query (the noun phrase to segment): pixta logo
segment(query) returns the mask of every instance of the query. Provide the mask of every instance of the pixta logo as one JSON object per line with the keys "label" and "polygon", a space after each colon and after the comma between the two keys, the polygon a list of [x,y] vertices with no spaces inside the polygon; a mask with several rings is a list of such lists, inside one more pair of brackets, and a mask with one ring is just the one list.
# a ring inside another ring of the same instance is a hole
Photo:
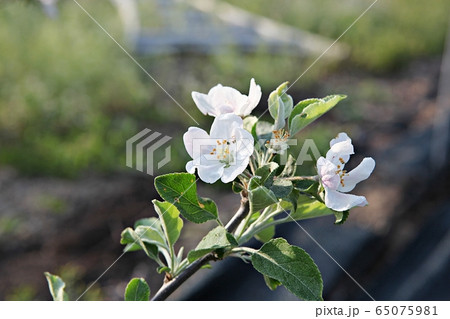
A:
{"label": "pixta logo", "polygon": [[133,168],[144,173],[144,165],[146,169],[145,172],[148,174],[153,176],[155,169],[160,169],[171,160],[171,147],[169,144],[164,150],[164,157],[156,163],[155,160],[156,154],[171,138],[160,133],[146,128],[127,140],[126,145],[126,166]]}

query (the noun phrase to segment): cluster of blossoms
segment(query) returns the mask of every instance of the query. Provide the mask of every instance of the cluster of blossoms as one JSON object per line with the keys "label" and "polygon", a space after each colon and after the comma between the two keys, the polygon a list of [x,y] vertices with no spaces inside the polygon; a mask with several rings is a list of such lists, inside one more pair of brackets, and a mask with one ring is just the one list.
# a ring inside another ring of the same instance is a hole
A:
{"label": "cluster of blossoms", "polygon": [[[262,94],[260,86],[256,84],[254,79],[251,79],[248,97],[235,89],[219,84],[214,87],[206,94],[192,91],[192,97],[196,105],[203,114],[215,117],[209,133],[199,127],[190,127],[183,137],[185,147],[192,160],[186,164],[187,172],[192,173],[197,172],[200,179],[208,183],[213,183],[220,179],[224,183],[232,182],[247,169],[252,155],[257,157],[254,138],[250,132],[244,128],[243,118],[248,117],[260,101]],[[360,165],[348,173],[344,168],[350,157],[354,152],[351,140],[345,132],[340,134],[330,142],[330,148],[325,157],[320,157],[317,161],[316,165],[319,181],[324,191],[323,199],[326,206],[336,211],[346,211],[353,207],[367,205],[367,199],[363,196],[345,194],[354,188],[357,183],[368,178],[375,167],[375,161],[371,158],[364,158]],[[288,148],[289,132],[283,129],[286,117],[282,116],[280,125],[278,120],[272,127],[272,138],[265,142],[265,152],[272,155],[284,153]]]}

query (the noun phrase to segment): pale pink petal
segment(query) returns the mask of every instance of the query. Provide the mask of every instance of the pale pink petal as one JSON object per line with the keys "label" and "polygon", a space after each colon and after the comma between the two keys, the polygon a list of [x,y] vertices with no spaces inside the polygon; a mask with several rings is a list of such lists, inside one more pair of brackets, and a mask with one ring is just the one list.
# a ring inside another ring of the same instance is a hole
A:
{"label": "pale pink petal", "polygon": [[368,178],[371,174],[375,166],[375,162],[372,158],[368,157],[363,159],[361,163],[355,168],[343,177],[343,187],[341,184],[338,188],[338,191],[345,192],[351,191],[355,186],[358,183]]}
{"label": "pale pink petal", "polygon": [[186,150],[191,157],[192,158],[193,158],[193,154],[194,140],[196,139],[200,140],[201,139],[208,139],[210,138],[207,132],[202,129],[195,127],[190,127],[187,132],[183,135],[183,139]]}
{"label": "pale pink petal", "polygon": [[351,145],[351,140],[349,136],[344,132],[340,132],[335,138],[330,141],[330,148],[335,144],[341,142],[348,141]]}
{"label": "pale pink petal", "polygon": [[322,183],[324,186],[335,190],[338,186],[340,182],[340,178],[339,177],[336,173],[337,169],[336,165],[322,157],[320,157],[317,162],[317,166],[318,174]]}
{"label": "pale pink petal", "polygon": [[366,206],[368,203],[364,196],[358,196],[350,194],[341,193],[335,190],[330,189],[325,187],[325,205],[329,208],[338,211],[345,211],[350,209],[356,206]]}
{"label": "pale pink petal", "polygon": [[331,162],[337,166],[341,169],[344,167],[345,163],[347,163],[350,157],[350,155],[354,154],[354,149],[350,139],[346,139],[348,140],[341,141],[333,144],[330,149],[327,153],[326,155],[326,159]]}

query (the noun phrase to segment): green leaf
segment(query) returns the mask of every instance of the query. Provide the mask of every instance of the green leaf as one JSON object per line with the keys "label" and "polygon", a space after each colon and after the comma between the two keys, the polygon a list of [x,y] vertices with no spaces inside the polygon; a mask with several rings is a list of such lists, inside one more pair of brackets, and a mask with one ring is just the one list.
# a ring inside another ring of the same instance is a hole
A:
{"label": "green leaf", "polygon": [[303,101],[296,105],[293,110],[289,118],[289,123],[290,135],[292,136],[311,123],[335,106],[339,102],[347,97],[344,95],[331,95],[321,99],[311,99]]}
{"label": "green leaf", "polygon": [[323,284],[320,272],[310,256],[302,249],[298,247],[290,245],[284,238],[278,238],[270,241],[263,245],[260,250],[256,251],[252,256],[252,263],[255,269],[264,275],[276,280],[282,284],[295,295],[300,298],[306,300],[323,300],[322,297]]}
{"label": "green leaf", "polygon": [[260,210],[277,202],[278,201],[274,193],[269,189],[264,186],[259,186],[253,189],[249,189],[248,193],[249,193],[250,208],[250,212],[254,213]]}
{"label": "green leaf", "polygon": [[[120,244],[126,244],[126,247],[124,248],[124,252],[129,252],[138,250],[142,249],[149,257],[155,260],[158,260],[158,247],[161,247],[162,249],[166,249],[166,244],[163,237],[148,226],[138,226],[137,231],[139,228],[139,235],[131,228],[127,228],[121,233],[121,237]],[[146,241],[145,243],[143,239]],[[146,237],[146,239],[143,238]]]}
{"label": "green leaf", "polygon": [[276,162],[270,162],[260,167],[256,170],[255,175],[260,177],[261,181],[260,185],[264,185],[264,186],[269,188],[272,185],[274,176],[276,175],[277,170],[279,166]]}
{"label": "green leaf", "polygon": [[178,210],[173,204],[166,202],[160,202],[156,200],[153,200],[154,207],[160,219],[161,225],[165,235],[169,247],[173,247],[173,246],[178,239],[180,235],[183,225],[183,221],[179,216],[180,212]]}
{"label": "green leaf", "polygon": [[335,223],[335,224],[340,225],[344,224],[347,219],[349,216],[349,210],[341,212],[337,211],[334,211],[336,220]]}
{"label": "green leaf", "polygon": [[[275,235],[275,226],[271,226],[267,228],[266,228],[255,235],[255,238],[259,241],[263,243],[265,243],[272,239]],[[272,222],[274,218],[270,218],[268,221],[268,222]]]}
{"label": "green leaf", "polygon": [[288,196],[291,192],[293,190],[293,186],[291,181],[282,179],[278,179],[274,180],[272,185],[269,189],[274,193],[277,198],[284,198]]}
{"label": "green leaf", "polygon": [[288,82],[284,82],[275,90],[269,95],[268,103],[269,107],[269,111],[272,117],[275,120],[274,129],[275,130],[285,127],[285,118],[289,117],[292,111],[293,107],[293,100],[291,96],[286,93],[287,89]]}
{"label": "green leaf", "polygon": [[268,288],[273,291],[274,290],[279,286],[282,285],[278,280],[271,278],[263,274],[264,280]]}
{"label": "green leaf", "polygon": [[296,164],[296,160],[290,153],[287,160],[287,161],[280,175],[280,177],[291,177],[295,175],[296,170],[297,166]]}
{"label": "green leaf", "polygon": [[44,274],[47,280],[50,292],[52,296],[54,301],[68,301],[69,299],[67,293],[64,291],[65,287],[65,283],[59,276],[53,275],[48,272],[45,272]]}
{"label": "green leaf", "polygon": [[256,141],[260,141],[261,139],[265,141],[270,140],[272,136],[273,126],[271,123],[264,121],[260,121],[256,122],[252,129],[252,134],[255,140]]}
{"label": "green leaf", "polygon": [[189,262],[192,262],[213,251],[221,250],[218,253],[223,253],[225,249],[231,248],[237,246],[238,244],[235,238],[229,233],[226,230],[223,226],[218,226],[210,231],[200,242],[195,249],[189,252],[188,257]]}
{"label": "green leaf", "polygon": [[238,183],[234,181],[232,183],[232,190],[233,192],[238,194],[239,193],[243,190],[244,190],[244,186],[243,188],[242,184]]}
{"label": "green leaf", "polygon": [[301,220],[306,219],[335,214],[335,212],[327,207],[325,204],[315,199],[305,196],[301,196],[298,201],[297,208],[295,212],[291,212],[290,216],[296,220]]}
{"label": "green leaf", "polygon": [[160,222],[158,218],[154,217],[149,217],[151,218],[145,218],[137,220],[134,225],[134,228],[136,228],[139,226],[149,226],[155,228],[160,228]]}
{"label": "green leaf", "polygon": [[256,116],[248,116],[243,119],[243,125],[244,129],[251,133],[252,131],[253,126],[257,123],[258,119]]}
{"label": "green leaf", "polygon": [[125,290],[125,292],[124,297],[125,301],[148,301],[150,296],[150,289],[148,285],[144,279],[142,278],[133,278],[128,284]]}
{"label": "green leaf", "polygon": [[155,186],[158,192],[163,199],[175,205],[183,216],[188,220],[195,223],[202,223],[211,220],[217,219],[218,216],[216,204],[210,199],[198,197],[195,181],[195,175],[187,173],[174,173],[170,174],[162,175],[155,178]]}

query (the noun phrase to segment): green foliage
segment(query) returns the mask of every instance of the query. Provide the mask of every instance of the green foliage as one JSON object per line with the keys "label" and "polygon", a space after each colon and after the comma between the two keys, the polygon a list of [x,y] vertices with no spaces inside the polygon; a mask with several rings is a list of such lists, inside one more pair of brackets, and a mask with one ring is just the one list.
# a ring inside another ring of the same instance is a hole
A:
{"label": "green foliage", "polygon": [[154,199],[152,202],[159,217],[160,222],[166,239],[169,247],[173,247],[175,243],[178,239],[180,235],[183,225],[183,221],[179,216],[180,212],[178,210],[173,204],[166,202],[160,202]]}
{"label": "green foliage", "polygon": [[274,290],[279,286],[282,285],[278,280],[271,278],[263,274],[264,280],[268,288],[273,291]]}
{"label": "green foliage", "polygon": [[[124,112],[137,114],[148,102],[147,90],[141,81],[139,72],[110,39],[77,8],[73,7],[74,3],[64,2],[59,3],[60,14],[57,19],[52,20],[45,16],[39,5],[24,5],[17,2],[0,3],[0,60],[8,62],[0,64],[0,141],[2,148],[0,155],[0,163],[14,166],[28,174],[73,176],[86,169],[106,170],[118,167],[124,155],[123,146],[127,138],[135,134],[138,121],[122,116]],[[110,19],[100,21],[113,34],[120,32],[113,6],[104,6],[84,1],[83,5],[97,17],[99,12]]]}
{"label": "green foliage", "polygon": [[150,289],[144,278],[133,278],[128,284],[125,290],[125,292],[124,297],[125,301],[148,301],[150,296]]}
{"label": "green foliage", "polygon": [[[415,0],[398,0],[394,1],[379,1],[338,41],[351,46],[351,63],[371,71],[382,72],[395,70],[416,58],[420,57],[440,54],[443,50],[450,8],[450,2],[446,0],[434,0],[431,7],[427,1]],[[290,25],[335,39],[340,36],[373,1],[364,1],[342,0],[337,6],[335,0],[308,0],[290,1],[285,5],[281,5],[277,2],[269,0],[251,1],[226,0],[226,1],[250,11],[260,14]]]}
{"label": "green foliage", "polygon": [[331,95],[320,99],[310,99],[303,101],[299,102],[294,108],[289,118],[289,129],[292,136],[294,135],[311,123],[327,112],[331,109],[340,101],[347,97],[344,95]]}
{"label": "green foliage", "polygon": [[210,231],[200,242],[194,250],[190,251],[188,255],[188,259],[191,263],[196,260],[213,251],[217,253],[219,258],[221,258],[226,249],[232,248],[238,245],[235,238],[229,233],[226,230],[223,226],[218,226]]}
{"label": "green foliage", "polygon": [[250,205],[250,211],[252,212],[256,212],[277,202],[277,199],[275,194],[269,189],[264,186],[257,186],[256,188],[248,190]]}
{"label": "green foliage", "polygon": [[291,96],[286,93],[288,86],[288,82],[284,82],[275,90],[269,95],[268,106],[270,114],[275,121],[274,128],[276,130],[285,127],[285,119],[289,116],[292,111],[293,107],[293,100]]}
{"label": "green foliage", "polygon": [[[272,239],[275,235],[275,226],[270,226],[259,232],[255,235],[255,238],[259,241],[263,243],[265,243]],[[273,218],[272,218],[268,220],[268,222],[272,222],[273,220]]]}
{"label": "green foliage", "polygon": [[[270,241],[265,244],[257,251],[252,254],[251,258],[254,268],[265,276],[277,281],[284,285],[291,292],[298,297],[305,300],[322,300],[322,296],[323,284],[320,272],[311,258],[305,251],[298,247],[290,245],[284,238],[278,238]],[[276,287],[277,283],[272,281],[268,286],[271,288]]]}
{"label": "green foliage", "polygon": [[44,274],[47,280],[50,292],[54,301],[67,301],[69,300],[68,295],[64,292],[65,287],[65,283],[64,282],[59,276],[53,275],[47,272],[44,273]]}
{"label": "green foliage", "polygon": [[155,186],[161,197],[177,207],[181,213],[186,219],[195,223],[201,223],[218,218],[216,203],[207,198],[202,198],[197,196],[197,192],[195,180],[195,175],[187,173],[173,173],[171,174],[162,175],[155,178]]}

